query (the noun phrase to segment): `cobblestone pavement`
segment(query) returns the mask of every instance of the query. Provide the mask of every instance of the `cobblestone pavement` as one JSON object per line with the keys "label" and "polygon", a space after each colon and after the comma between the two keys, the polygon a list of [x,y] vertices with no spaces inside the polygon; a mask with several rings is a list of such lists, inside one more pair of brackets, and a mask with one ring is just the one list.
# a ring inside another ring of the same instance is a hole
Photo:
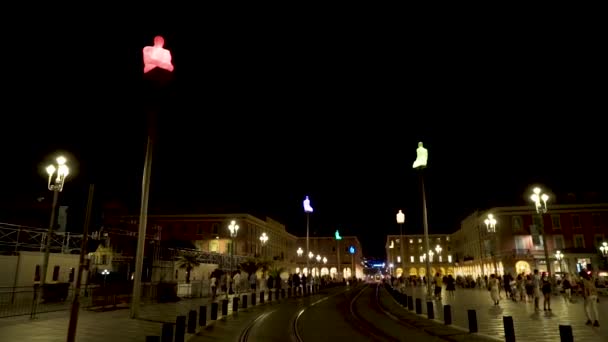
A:
{"label": "cobblestone pavement", "polygon": [[[559,325],[572,325],[574,340],[579,341],[608,341],[608,319],[600,320],[600,327],[592,327],[585,325],[586,321],[582,297],[575,297],[575,303],[568,303],[560,296],[553,296],[551,300],[551,312],[546,311],[535,312],[533,303],[514,302],[510,300],[501,300],[500,305],[496,308],[492,302],[488,291],[476,289],[459,289],[455,290],[455,295],[452,299],[443,291],[441,301],[434,300],[434,311],[436,319],[443,321],[443,305],[451,304],[453,324],[460,327],[468,329],[468,321],[467,310],[475,308],[478,322],[479,333],[491,336],[496,336],[504,340],[503,316],[513,316],[516,341],[559,341]],[[426,304],[425,295],[426,291],[424,287],[408,287],[405,292],[415,298],[421,298],[423,303],[423,312],[426,316]],[[608,298],[602,296],[598,305],[600,318],[608,317]],[[542,311],[542,299],[540,305]]]}
{"label": "cobblestone pavement", "polygon": [[[174,303],[169,303],[142,305],[140,312],[140,319],[130,319],[128,307],[120,308],[111,311],[99,312],[81,310],[79,315],[76,341],[99,342],[103,341],[124,342],[145,341],[145,336],[160,336],[163,321],[174,323],[177,315],[187,315],[189,310],[199,310],[200,305],[207,305],[207,324],[209,324],[210,310],[210,298],[184,300]],[[69,310],[55,313],[40,314],[36,320],[31,320],[26,316],[12,317],[0,319],[0,341],[27,341],[64,342],[66,339],[69,320]],[[232,295],[228,307],[228,315],[232,315]],[[217,316],[221,319],[221,302]],[[187,335],[186,341],[192,336]],[[226,297],[220,296],[220,301]]]}

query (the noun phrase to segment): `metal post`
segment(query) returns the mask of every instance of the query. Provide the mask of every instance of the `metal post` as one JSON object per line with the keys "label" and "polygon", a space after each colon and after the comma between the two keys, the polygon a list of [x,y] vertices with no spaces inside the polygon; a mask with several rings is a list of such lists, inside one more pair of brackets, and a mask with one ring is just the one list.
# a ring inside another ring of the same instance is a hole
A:
{"label": "metal post", "polygon": [[306,256],[305,254],[306,260],[306,268],[309,275],[310,277],[311,273],[310,271],[309,250],[309,214],[307,211],[306,216],[307,217],[306,224]]}
{"label": "metal post", "polygon": [[485,276],[483,260],[484,262],[484,255],[483,250],[484,252],[484,246],[482,238],[482,231],[479,224],[477,224],[478,230],[478,235],[480,247],[480,258],[481,274],[483,279]]}
{"label": "metal post", "polygon": [[140,213],[138,236],[138,241],[136,254],[136,258],[134,279],[131,305],[130,312],[130,318],[137,318],[139,314],[139,307],[141,296],[141,279],[143,271],[144,252],[147,221],[147,217],[149,193],[151,173],[152,158],[153,142],[151,134],[148,134],[145,162],[144,166],[142,184],[142,195]]}
{"label": "metal post", "polygon": [[549,259],[549,255],[547,243],[545,233],[543,218],[542,212],[538,213],[540,223],[541,235],[541,236],[543,240],[543,245],[545,257],[546,264],[547,268],[547,272],[550,282],[553,283],[554,276],[551,271],[551,263]]}
{"label": "metal post", "polygon": [[[430,247],[428,226],[428,222],[427,211],[425,190],[424,181],[422,170],[421,169],[419,174],[421,185],[422,190],[423,212],[424,234],[425,237],[426,253],[430,252]],[[427,297],[430,298],[432,297],[431,286],[431,281],[430,277],[432,276],[430,273],[430,256],[425,257],[425,263],[427,279]]]}
{"label": "metal post", "polygon": [[405,264],[405,256],[404,245],[405,245],[403,237],[403,223],[401,223],[400,226],[400,253],[401,259],[402,273],[401,278],[402,276],[402,280],[405,279],[405,269],[406,271]]}
{"label": "metal post", "polygon": [[340,280],[341,268],[341,255],[340,244],[340,240],[336,240],[337,242],[337,261],[338,265],[337,270],[338,280]]}
{"label": "metal post", "polygon": [[47,273],[50,254],[50,248],[52,240],[53,231],[56,211],[57,201],[58,203],[59,188],[54,187],[53,192],[53,198],[52,207],[49,226],[47,233],[45,244],[45,248],[43,258],[43,262],[41,272],[40,285],[37,292],[38,292],[37,298],[35,304],[35,308],[32,312],[32,319],[35,315],[36,309],[41,303],[44,291],[44,287],[46,282]]}
{"label": "metal post", "polygon": [[85,264],[85,257],[87,242],[88,232],[91,219],[91,214],[94,191],[94,185],[90,183],[89,189],[86,212],[80,251],[78,272],[74,292],[74,296],[71,309],[70,316],[67,339],[67,342],[75,342],[76,330],[80,305],[79,299],[81,287],[81,279]]}

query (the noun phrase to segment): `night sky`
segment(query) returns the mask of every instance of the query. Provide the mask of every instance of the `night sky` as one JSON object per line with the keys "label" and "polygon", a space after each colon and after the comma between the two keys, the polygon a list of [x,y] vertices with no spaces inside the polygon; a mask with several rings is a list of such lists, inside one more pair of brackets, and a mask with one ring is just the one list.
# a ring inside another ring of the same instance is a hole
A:
{"label": "night sky", "polygon": [[339,228],[342,235],[359,235],[365,254],[383,256],[385,235],[399,233],[394,217],[399,208],[406,212],[406,233],[421,233],[421,198],[417,173],[411,167],[418,141],[423,141],[430,152],[426,179],[430,233],[448,233],[457,229],[461,220],[474,209],[500,205],[525,205],[531,184],[541,184],[554,193],[606,190],[605,96],[597,81],[606,77],[595,68],[597,55],[584,46],[546,48],[532,42],[502,37],[465,39],[450,31],[407,39],[379,29],[366,31],[344,28],[325,31],[301,28],[203,29],[186,33],[150,26],[149,30],[102,34],[94,30],[50,29],[49,37],[23,32],[9,39],[11,65],[4,72],[5,85],[0,140],[2,148],[2,202],[28,202],[47,194],[43,168],[56,150],[68,151],[73,171],[60,200],[82,213],[88,184],[96,183],[98,207],[107,200],[122,200],[136,212],[140,197],[146,126],[141,100],[141,49],[158,33],[164,35],[175,66],[175,93],[171,109],[159,116],[158,140],[154,157],[150,209],[178,213],[211,213],[215,210],[247,212],[284,221],[290,233],[305,235],[304,196],[309,195],[316,212],[311,217],[311,230],[318,235],[330,235]]}

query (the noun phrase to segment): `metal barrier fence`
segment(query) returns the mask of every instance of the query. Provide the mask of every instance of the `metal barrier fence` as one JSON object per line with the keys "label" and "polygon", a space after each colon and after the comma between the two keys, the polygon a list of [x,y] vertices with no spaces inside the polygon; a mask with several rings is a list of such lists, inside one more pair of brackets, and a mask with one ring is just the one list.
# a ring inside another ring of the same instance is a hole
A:
{"label": "metal barrier fence", "polygon": [[[40,292],[37,287],[0,287],[0,318],[7,317],[25,315],[34,315],[38,313],[53,312],[57,311],[68,310],[73,299],[74,289],[70,287],[61,288],[57,291],[49,291],[44,295],[43,300],[38,306],[36,303],[36,297]],[[81,294],[80,299],[82,308],[90,305],[90,296],[88,296],[88,289],[81,289]]]}
{"label": "metal barrier fence", "polygon": [[[36,314],[66,310],[70,309],[74,293],[74,289],[66,283],[60,284],[46,284],[47,289],[43,295],[43,301],[37,306],[36,297],[40,292],[37,287],[0,287],[0,318],[25,315],[35,316]],[[181,298],[198,298],[211,296],[209,280],[193,281],[189,284],[181,283],[142,283],[142,304],[177,301]],[[131,302],[132,290],[132,283],[117,283],[104,286],[90,285],[81,289],[80,298],[80,307],[87,309],[110,309],[122,305],[127,305]]]}

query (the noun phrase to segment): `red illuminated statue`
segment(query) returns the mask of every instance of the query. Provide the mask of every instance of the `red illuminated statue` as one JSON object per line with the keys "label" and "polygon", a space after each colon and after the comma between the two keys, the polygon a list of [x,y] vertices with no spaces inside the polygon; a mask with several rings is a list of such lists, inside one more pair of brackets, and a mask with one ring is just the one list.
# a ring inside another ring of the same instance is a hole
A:
{"label": "red illuminated statue", "polygon": [[164,44],[164,38],[161,36],[156,36],[154,39],[154,46],[147,46],[143,48],[144,73],[146,73],[157,67],[172,72],[174,68],[171,62],[172,58],[171,53],[168,49],[163,48]]}

